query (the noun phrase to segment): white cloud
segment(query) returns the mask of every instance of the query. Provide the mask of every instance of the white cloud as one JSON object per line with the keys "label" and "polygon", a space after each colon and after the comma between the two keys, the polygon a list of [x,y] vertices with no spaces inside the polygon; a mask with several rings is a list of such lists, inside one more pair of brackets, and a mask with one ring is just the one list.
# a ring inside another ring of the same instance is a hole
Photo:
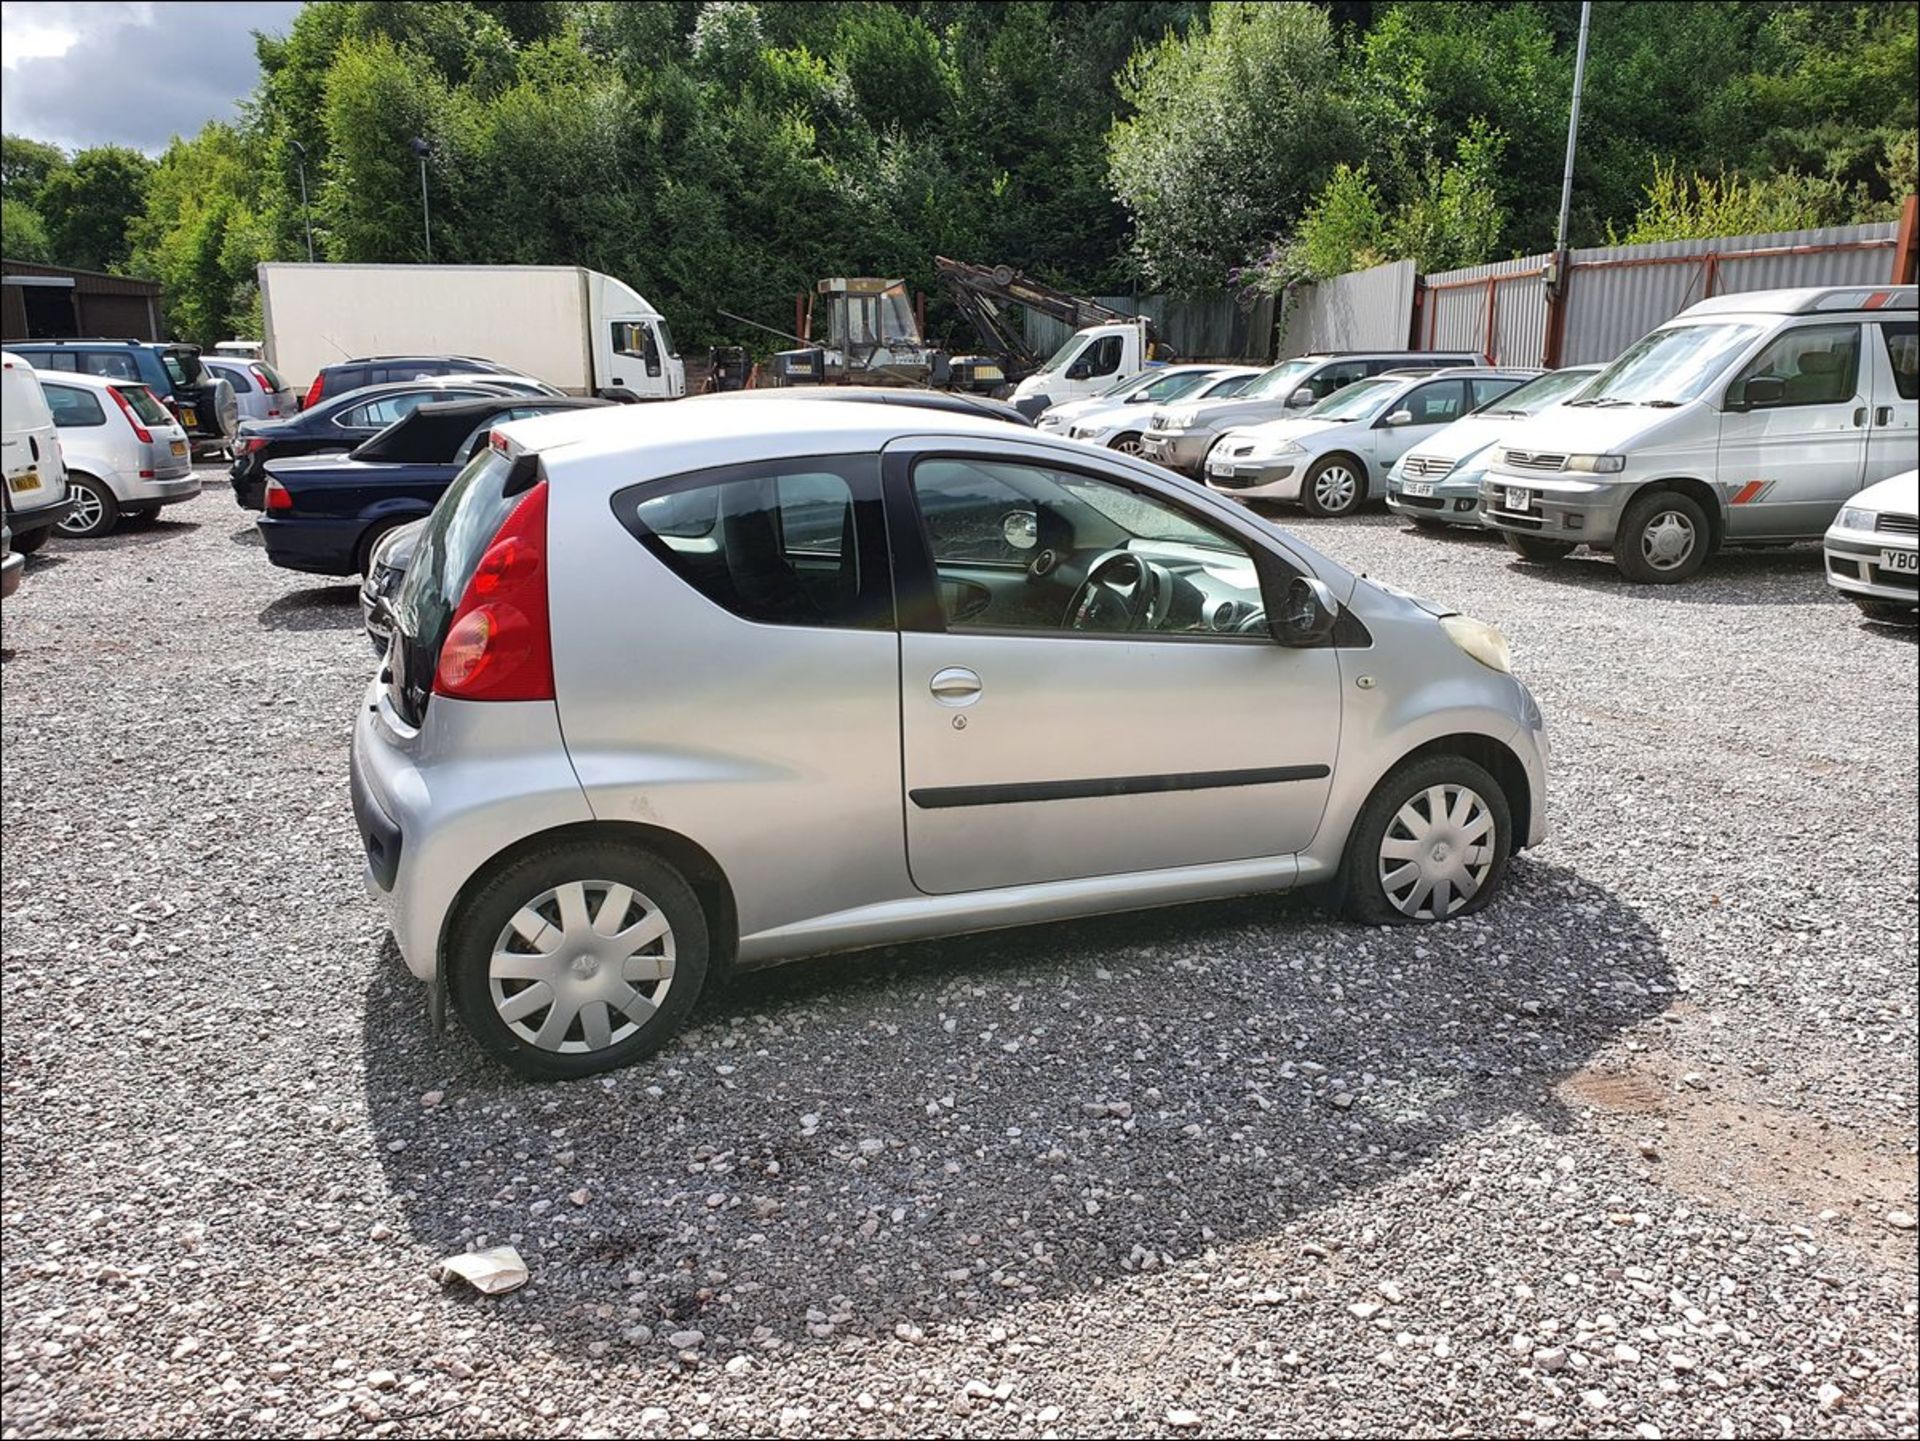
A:
{"label": "white cloud", "polygon": [[53,3],[49,0],[8,0],[0,6],[0,45],[5,55],[6,80],[0,99],[4,129],[72,148],[98,144],[125,144],[156,154],[176,134],[193,134],[209,119],[233,117],[237,102],[254,88],[258,73],[253,31],[284,32],[301,6],[294,0],[251,0],[245,4],[198,0],[194,3]]}

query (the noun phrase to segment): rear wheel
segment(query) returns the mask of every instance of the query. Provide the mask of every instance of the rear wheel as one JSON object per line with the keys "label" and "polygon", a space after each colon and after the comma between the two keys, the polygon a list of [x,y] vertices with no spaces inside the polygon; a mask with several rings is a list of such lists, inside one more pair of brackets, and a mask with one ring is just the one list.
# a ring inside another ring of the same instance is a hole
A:
{"label": "rear wheel", "polygon": [[1625,508],[1615,540],[1614,557],[1617,569],[1629,579],[1642,584],[1675,584],[1690,578],[1706,563],[1711,543],[1711,532],[1705,511],[1694,499],[1675,491],[1651,491],[1638,496]]}
{"label": "rear wheel", "polygon": [[675,869],[645,850],[600,842],[563,842],[535,852],[507,866],[483,885],[453,927],[447,957],[449,992],[470,1033],[483,1048],[525,1077],[540,1079],[573,1079],[627,1065],[659,1048],[677,1031],[697,999],[706,978],[710,946],[706,918],[690,887]]}
{"label": "rear wheel", "polygon": [[1345,456],[1336,455],[1324,458],[1310,468],[1302,482],[1300,492],[1301,502],[1308,513],[1318,517],[1345,516],[1358,507],[1366,492],[1365,475],[1358,463]]}
{"label": "rear wheel", "polygon": [[54,528],[50,526],[30,531],[14,534],[11,539],[11,545],[13,550],[22,554],[31,554],[41,550]]}
{"label": "rear wheel", "polygon": [[108,487],[94,476],[69,473],[68,482],[72,504],[69,514],[59,522],[58,528],[64,536],[75,538],[95,538],[110,533],[118,522],[120,511],[118,502]]}
{"label": "rear wheel", "polygon": [[1350,837],[1336,888],[1342,907],[1353,919],[1371,924],[1431,922],[1469,914],[1486,906],[1502,878],[1511,848],[1512,825],[1508,799],[1493,776],[1476,763],[1459,756],[1433,755],[1401,765],[1382,781],[1361,811]]}
{"label": "rear wheel", "polygon": [[1545,539],[1535,536],[1508,531],[1503,533],[1507,546],[1515,555],[1529,562],[1541,564],[1550,563],[1565,558],[1575,547],[1570,543]]}
{"label": "rear wheel", "polygon": [[1139,433],[1127,432],[1117,437],[1110,444],[1110,448],[1119,453],[1136,456],[1143,454],[1142,438]]}

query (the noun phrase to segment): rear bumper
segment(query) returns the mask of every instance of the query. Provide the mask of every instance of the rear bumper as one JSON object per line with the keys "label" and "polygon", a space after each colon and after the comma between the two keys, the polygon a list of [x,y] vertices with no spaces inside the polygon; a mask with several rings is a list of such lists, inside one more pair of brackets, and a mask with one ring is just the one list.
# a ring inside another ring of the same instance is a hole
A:
{"label": "rear bumper", "polygon": [[368,524],[359,518],[281,518],[263,513],[255,522],[272,565],[304,573],[349,577],[358,573],[358,548]]}
{"label": "rear bumper", "polygon": [[189,470],[176,477],[151,479],[118,477],[115,487],[116,498],[124,504],[147,505],[166,505],[191,499],[201,493],[202,481]]}
{"label": "rear bumper", "polygon": [[1920,575],[1912,571],[1896,572],[1882,564],[1887,554],[1902,554],[1910,558],[1920,551],[1920,539],[1901,535],[1841,531],[1837,528],[1829,531],[1822,546],[1828,584],[1847,594],[1897,604],[1920,605]]}
{"label": "rear bumper", "polygon": [[15,537],[55,526],[67,517],[73,505],[63,479],[58,499],[47,501],[31,507],[21,506],[9,501],[7,511],[7,523]]}

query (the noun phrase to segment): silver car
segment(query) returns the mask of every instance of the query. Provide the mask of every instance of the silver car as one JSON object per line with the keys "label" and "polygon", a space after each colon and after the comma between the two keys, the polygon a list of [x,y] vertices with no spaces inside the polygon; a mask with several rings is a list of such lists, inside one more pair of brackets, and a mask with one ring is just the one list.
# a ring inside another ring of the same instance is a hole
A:
{"label": "silver car", "polygon": [[711,975],[818,953],[1245,892],[1325,884],[1335,904],[1362,922],[1436,922],[1486,905],[1512,852],[1544,836],[1546,745],[1541,717],[1494,628],[1363,579],[1235,504],[1139,460],[976,417],[884,405],[712,396],[665,406],[569,413],[502,426],[429,517],[394,607],[392,643],[354,723],[351,792],[370,882],[437,1020],[451,1002],[483,1048],[528,1076],[575,1077],[632,1061],[666,1041]]}
{"label": "silver car", "polygon": [[242,421],[261,421],[293,415],[299,410],[299,398],[278,371],[265,359],[244,359],[226,355],[202,353],[201,366],[213,377],[226,379],[232,386],[237,406],[238,419]]}

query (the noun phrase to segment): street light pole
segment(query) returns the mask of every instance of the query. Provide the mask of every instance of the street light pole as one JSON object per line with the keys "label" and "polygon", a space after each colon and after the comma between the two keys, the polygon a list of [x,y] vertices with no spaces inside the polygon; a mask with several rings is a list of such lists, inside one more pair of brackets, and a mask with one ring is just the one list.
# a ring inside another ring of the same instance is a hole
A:
{"label": "street light pole", "polygon": [[423,232],[425,244],[425,259],[428,264],[432,262],[430,215],[427,184],[427,158],[430,151],[429,142],[422,138],[416,137],[411,140],[411,147],[418,158],[423,212]]}
{"label": "street light pole", "polygon": [[1556,253],[1565,251],[1570,215],[1571,193],[1591,16],[1591,0],[1583,0],[1580,20],[1562,190],[1555,245]]}
{"label": "street light pole", "polygon": [[307,258],[309,264],[314,261],[314,249],[305,165],[306,153],[304,145],[296,141],[289,141],[290,148],[296,153],[305,230]]}

